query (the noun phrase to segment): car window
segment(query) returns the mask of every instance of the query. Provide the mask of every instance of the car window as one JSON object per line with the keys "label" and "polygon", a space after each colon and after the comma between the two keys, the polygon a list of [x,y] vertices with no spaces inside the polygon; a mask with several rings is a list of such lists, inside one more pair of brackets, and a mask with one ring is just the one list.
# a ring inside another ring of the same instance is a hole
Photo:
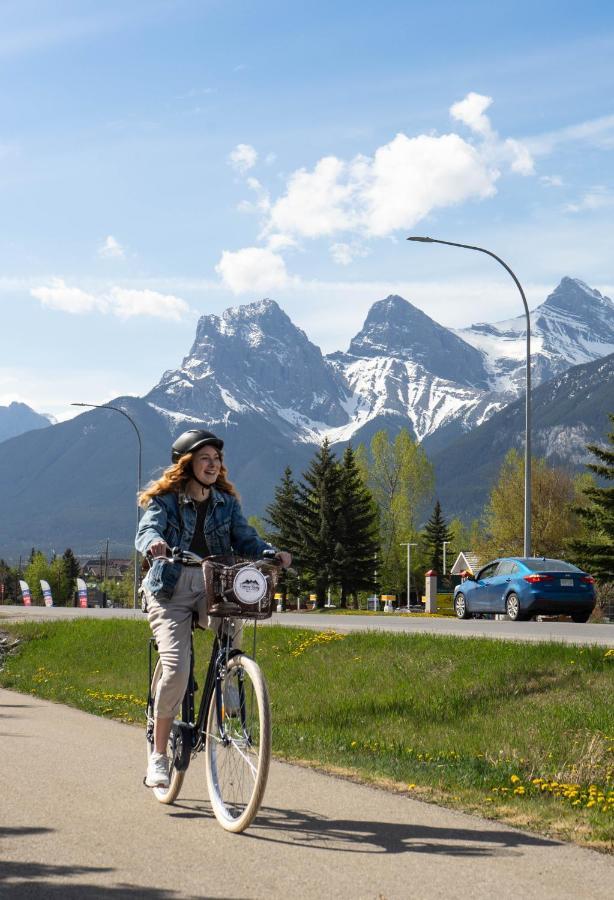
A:
{"label": "car window", "polygon": [[561,560],[546,558],[540,558],[534,559],[533,558],[523,560],[525,566],[531,570],[537,572],[579,572],[583,570],[567,562]]}
{"label": "car window", "polygon": [[493,576],[498,566],[498,561],[490,564],[485,567],[478,573],[477,580],[481,580],[489,578]]}
{"label": "car window", "polygon": [[518,565],[512,560],[502,560],[499,565],[497,572],[497,576],[505,575],[509,575],[518,573],[519,569]]}

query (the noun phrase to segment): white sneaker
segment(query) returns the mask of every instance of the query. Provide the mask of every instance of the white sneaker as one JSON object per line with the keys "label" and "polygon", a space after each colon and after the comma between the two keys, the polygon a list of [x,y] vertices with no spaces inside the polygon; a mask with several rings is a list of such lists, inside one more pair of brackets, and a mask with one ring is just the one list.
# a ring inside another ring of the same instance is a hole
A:
{"label": "white sneaker", "polygon": [[164,754],[153,751],[149,759],[145,783],[149,787],[168,788],[170,783],[169,776],[169,764],[168,757]]}

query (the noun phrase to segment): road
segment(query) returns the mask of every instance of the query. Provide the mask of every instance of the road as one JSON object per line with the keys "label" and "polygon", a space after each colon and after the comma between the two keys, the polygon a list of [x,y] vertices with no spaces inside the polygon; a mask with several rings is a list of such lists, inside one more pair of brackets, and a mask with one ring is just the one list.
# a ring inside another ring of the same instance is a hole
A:
{"label": "road", "polygon": [[[432,618],[408,615],[333,615],[329,613],[289,613],[273,614],[271,623],[322,630],[332,628],[338,631],[369,630],[382,630],[403,633],[426,633],[464,637],[487,637],[495,639],[538,642],[555,641],[576,644],[597,644],[605,646],[614,646],[614,625],[580,624],[569,622],[520,622],[485,620],[458,620],[454,618]],[[0,606],[0,625],[3,620],[53,620],[65,618],[105,617],[144,618],[140,610],[55,608],[12,606]]]}
{"label": "road", "polygon": [[533,835],[492,822],[287,764],[273,763],[261,815],[244,835],[229,835],[214,820],[207,800],[202,753],[190,767],[179,802],[169,807],[160,806],[142,783],[145,755],[143,730],[28,696],[0,689],[0,709],[3,761],[0,770],[0,896],[52,900],[185,900],[189,898],[306,898],[347,898],[353,900],[467,900],[517,900],[609,900],[614,876],[614,858]]}

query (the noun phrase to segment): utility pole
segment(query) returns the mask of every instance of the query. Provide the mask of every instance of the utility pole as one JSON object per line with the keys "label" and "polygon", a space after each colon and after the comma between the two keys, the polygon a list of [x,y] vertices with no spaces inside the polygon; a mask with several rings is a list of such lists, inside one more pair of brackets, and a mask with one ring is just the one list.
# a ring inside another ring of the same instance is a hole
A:
{"label": "utility pole", "polygon": [[400,545],[407,547],[407,609],[409,612],[410,604],[411,576],[411,547],[417,546],[417,543],[401,542]]}
{"label": "utility pole", "polygon": [[450,541],[444,541],[442,542],[443,546],[443,573],[442,573],[445,577],[446,571],[446,551],[447,545],[452,542]]}

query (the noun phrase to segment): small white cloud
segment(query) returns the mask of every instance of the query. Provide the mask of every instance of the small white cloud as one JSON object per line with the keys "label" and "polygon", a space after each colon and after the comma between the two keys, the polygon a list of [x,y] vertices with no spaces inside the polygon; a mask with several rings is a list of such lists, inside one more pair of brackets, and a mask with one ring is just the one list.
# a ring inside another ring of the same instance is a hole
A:
{"label": "small white cloud", "polygon": [[530,152],[524,144],[512,138],[504,140],[503,148],[509,156],[511,170],[516,173],[525,176],[533,175],[535,172],[534,162]]}
{"label": "small white cloud", "polygon": [[268,166],[272,165],[277,159],[277,154],[273,152],[269,152],[266,156],[264,160],[265,164]]}
{"label": "small white cloud", "polygon": [[240,174],[244,174],[256,165],[258,154],[254,147],[248,144],[241,143],[234,148],[229,155],[228,160],[230,165]]}
{"label": "small white cloud", "polygon": [[247,247],[235,252],[229,251],[224,251],[216,269],[226,287],[236,294],[250,292],[258,294],[265,293],[287,286],[290,280],[286,268],[284,260],[271,250],[257,247]]}
{"label": "small white cloud", "polygon": [[541,176],[540,179],[541,183],[548,187],[563,187],[563,179],[559,176],[553,175],[555,176]]}
{"label": "small white cloud", "polygon": [[185,301],[173,295],[160,293],[149,289],[128,289],[115,286],[102,293],[95,295],[74,287],[68,286],[62,278],[52,278],[50,286],[33,287],[29,293],[48,308],[73,314],[82,314],[97,312],[114,315],[123,320],[137,316],[146,316],[180,321],[191,310]]}
{"label": "small white cloud", "polygon": [[368,252],[365,247],[355,243],[350,244],[341,242],[331,245],[329,249],[332,258],[335,263],[345,266],[349,265],[357,258],[366,256]]}
{"label": "small white cloud", "polygon": [[108,235],[103,243],[98,250],[98,256],[103,258],[111,259],[109,258],[121,259],[125,258],[125,250],[113,235]]}
{"label": "small white cloud", "polygon": [[277,233],[270,235],[267,239],[267,248],[273,251],[278,251],[285,248],[294,247],[298,244],[295,239],[288,235]]}
{"label": "small white cloud", "polygon": [[471,91],[463,100],[451,105],[450,110],[451,117],[462,122],[472,130],[485,137],[492,135],[492,129],[488,117],[484,115],[485,111],[490,107],[493,101],[491,97],[479,94]]}
{"label": "small white cloud", "polygon": [[569,204],[565,207],[568,212],[577,213],[587,211],[593,211],[614,206],[614,193],[604,186],[595,186],[584,195],[578,203],[573,204]]}
{"label": "small white cloud", "polygon": [[41,302],[44,307],[74,314],[82,314],[92,312],[97,310],[104,311],[106,307],[105,301],[101,298],[97,297],[78,288],[68,286],[62,278],[51,278],[51,285],[32,288],[29,293]]}
{"label": "small white cloud", "polygon": [[148,316],[179,321],[189,312],[189,306],[184,300],[175,296],[163,294],[155,291],[146,289],[142,290],[113,287],[110,293],[110,299],[111,311],[120,318],[125,319],[137,316]]}

